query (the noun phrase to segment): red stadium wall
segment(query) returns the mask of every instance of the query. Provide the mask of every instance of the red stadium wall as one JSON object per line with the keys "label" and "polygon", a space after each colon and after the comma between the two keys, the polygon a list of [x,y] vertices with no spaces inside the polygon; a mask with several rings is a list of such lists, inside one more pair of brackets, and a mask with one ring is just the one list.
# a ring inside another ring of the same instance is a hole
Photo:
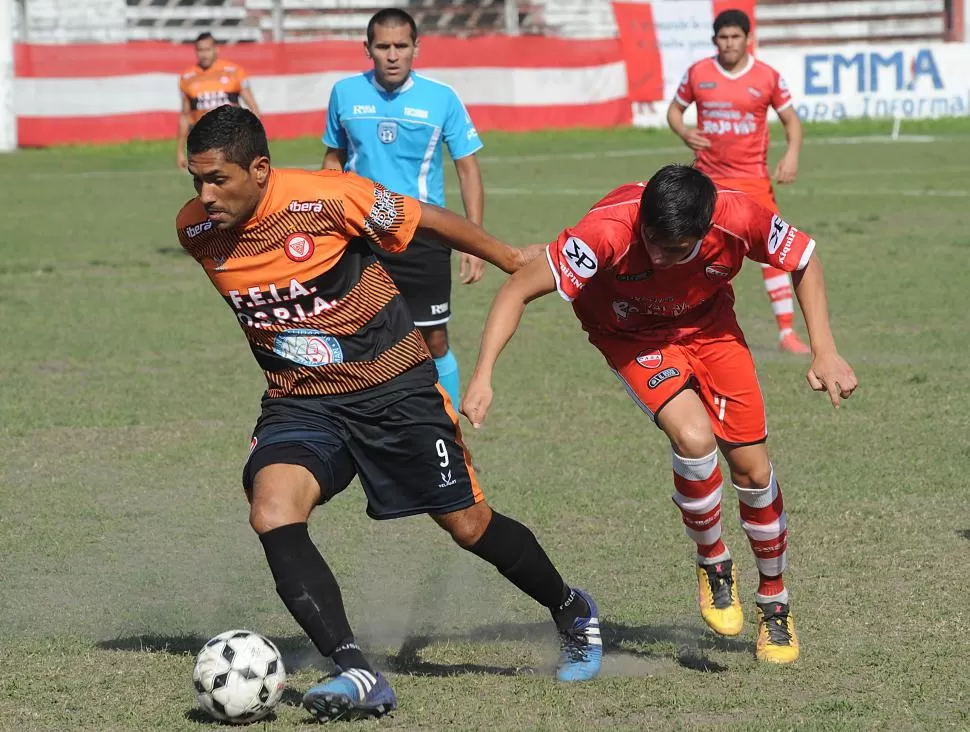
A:
{"label": "red stadium wall", "polygon": [[[483,37],[471,39],[428,37],[423,39],[416,68],[457,87],[478,129],[528,130],[555,127],[604,127],[631,123],[631,112],[622,47],[617,39],[579,40],[527,37]],[[15,49],[16,101],[20,145],[31,146],[71,143],[174,138],[178,114],[177,75],[194,62],[192,47],[161,43],[134,43],[122,45],[18,45]],[[310,43],[240,45],[222,49],[222,56],[242,65],[249,74],[270,135],[276,138],[322,134],[329,88],[336,78],[368,68],[360,41],[329,41]]]}

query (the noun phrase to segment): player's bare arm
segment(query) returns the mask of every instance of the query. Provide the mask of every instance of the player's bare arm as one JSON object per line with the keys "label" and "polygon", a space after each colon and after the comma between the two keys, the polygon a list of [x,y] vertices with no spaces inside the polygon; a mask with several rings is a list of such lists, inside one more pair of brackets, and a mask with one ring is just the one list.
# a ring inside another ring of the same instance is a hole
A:
{"label": "player's bare arm", "polygon": [[[473,153],[454,161],[459,182],[465,215],[473,223],[482,226],[484,214],[484,187],[477,155]],[[463,284],[470,284],[481,280],[484,274],[485,264],[483,260],[468,254],[461,254],[459,275]]]}
{"label": "player's bare arm", "polygon": [[673,132],[678,135],[691,150],[698,151],[709,148],[711,145],[710,141],[695,128],[689,128],[684,121],[684,113],[686,108],[675,99],[669,106],[667,116],[668,125]]}
{"label": "player's bare arm", "polygon": [[258,105],[251,90],[247,85],[240,89],[240,97],[248,109],[254,113],[258,117],[262,116]]}
{"label": "player's bare arm", "polygon": [[332,170],[343,171],[346,160],[346,151],[342,149],[328,147],[322,165],[322,169],[327,170]]}
{"label": "player's bare arm", "polygon": [[491,382],[494,367],[500,354],[517,329],[526,306],[529,302],[554,291],[556,286],[552,272],[545,257],[536,257],[526,266],[514,274],[502,287],[497,294],[490,309],[483,335],[478,358],[473,374],[462,399],[460,410],[469,420],[476,429],[482,426],[493,398]]}
{"label": "player's bare arm", "polygon": [[191,125],[191,106],[188,97],[183,93],[181,96],[181,107],[178,126],[177,141],[177,164],[179,168],[184,169],[188,168],[188,162],[186,154],[186,143]]}
{"label": "player's bare arm", "polygon": [[510,275],[526,265],[528,252],[512,247],[493,236],[479,226],[447,209],[423,202],[421,202],[421,215],[418,230],[431,235],[449,248],[486,260]]}
{"label": "player's bare arm", "polygon": [[858,386],[858,381],[851,367],[838,353],[830,324],[822,265],[817,255],[813,253],[807,265],[801,270],[792,273],[794,289],[808,329],[813,356],[812,363],[807,374],[807,380],[813,390],[827,392],[834,407],[838,408],[842,399],[848,398]]}
{"label": "player's bare arm", "polygon": [[787,150],[776,166],[773,177],[777,183],[782,184],[793,183],[797,175],[800,151],[803,138],[802,124],[793,106],[790,106],[778,114],[785,131],[787,142]]}

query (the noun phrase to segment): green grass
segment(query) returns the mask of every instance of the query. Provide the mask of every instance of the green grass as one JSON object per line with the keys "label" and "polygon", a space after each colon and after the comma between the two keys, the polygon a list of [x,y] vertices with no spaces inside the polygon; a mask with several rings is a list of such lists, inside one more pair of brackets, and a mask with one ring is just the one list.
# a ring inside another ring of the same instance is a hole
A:
{"label": "green grass", "polygon": [[[792,668],[764,668],[753,661],[753,623],[738,640],[716,640],[705,631],[694,601],[691,550],[672,502],[668,450],[660,433],[639,413],[585,339],[567,305],[552,296],[533,304],[497,372],[496,402],[486,429],[469,437],[491,503],[531,525],[568,579],[592,590],[602,606],[607,657],[604,677],[588,685],[562,686],[550,679],[556,644],[545,615],[482,563],[453,547],[426,518],[374,523],[365,518],[361,490],[354,486],[314,516],[310,529],[338,575],[357,634],[391,678],[403,706],[392,717],[365,727],[422,729],[968,729],[967,596],[970,345],[965,293],[970,292],[970,124],[905,122],[903,133],[939,136],[935,142],[831,144],[833,136],[889,133],[884,122],[810,128],[798,183],[777,193],[787,218],[816,236],[826,269],[836,337],[861,379],[860,391],[837,413],[804,383],[805,360],[780,354],[757,267],[749,266],[736,282],[739,314],[755,354],[768,405],[772,455],[784,486],[791,530],[791,586],[804,657]],[[304,729],[309,716],[294,704],[326,667],[277,599],[258,542],[249,529],[238,479],[264,384],[233,319],[196,264],[177,250],[173,217],[193,189],[175,169],[171,143],[132,146],[28,151],[0,158],[3,215],[0,233],[0,627],[0,728],[14,730],[205,729],[189,680],[194,653],[208,637],[231,627],[250,627],[279,640],[291,672],[284,704],[266,730]],[[610,188],[688,155],[666,133],[621,130],[487,136],[483,160],[489,229],[517,244],[550,239]],[[488,303],[503,279],[492,269],[482,285],[455,288],[452,341],[467,378]],[[746,610],[753,616],[754,568],[727,492],[725,531],[740,565]],[[316,140],[275,144],[278,163],[311,165],[322,156]]]}

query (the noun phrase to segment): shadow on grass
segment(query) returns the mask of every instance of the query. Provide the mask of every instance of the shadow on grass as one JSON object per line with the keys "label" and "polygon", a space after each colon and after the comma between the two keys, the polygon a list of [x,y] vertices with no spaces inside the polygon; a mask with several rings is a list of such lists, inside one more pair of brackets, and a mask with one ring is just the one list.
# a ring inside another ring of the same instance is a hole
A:
{"label": "shadow on grass", "polygon": [[965,529],[963,530],[958,530],[957,533],[960,536],[965,539],[970,540],[970,529]]}
{"label": "shadow on grass", "polygon": [[[424,660],[421,652],[432,645],[455,643],[480,643],[517,641],[540,645],[556,643],[556,639],[550,622],[536,623],[500,624],[481,626],[468,632],[451,634],[415,633],[405,637],[396,651],[372,650],[381,646],[380,639],[373,639],[369,653],[378,667],[400,674],[431,677],[447,677],[469,674],[512,676],[537,673],[537,669],[527,666],[467,663],[447,664]],[[728,668],[708,658],[707,651],[753,654],[754,642],[734,638],[721,638],[690,623],[643,626],[627,625],[606,620],[601,626],[605,654],[621,654],[651,661],[673,661],[687,669],[709,673],[721,673]],[[103,650],[195,655],[208,639],[194,635],[169,636],[145,634],[100,641],[95,645]],[[295,671],[308,668],[326,669],[331,665],[301,636],[271,639],[280,650],[287,671]],[[293,703],[299,705],[299,695],[294,696]],[[672,656],[670,646],[678,649]]]}

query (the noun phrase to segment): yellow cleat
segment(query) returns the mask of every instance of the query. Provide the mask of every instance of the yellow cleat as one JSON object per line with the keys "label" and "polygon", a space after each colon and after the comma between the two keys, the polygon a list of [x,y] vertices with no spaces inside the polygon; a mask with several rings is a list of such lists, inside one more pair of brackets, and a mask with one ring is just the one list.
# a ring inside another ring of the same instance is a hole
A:
{"label": "yellow cleat", "polygon": [[738,596],[736,574],[732,560],[728,559],[711,565],[697,565],[698,599],[702,617],[706,624],[715,632],[722,636],[736,636],[741,633],[743,626],[743,611]]}
{"label": "yellow cleat", "polygon": [[756,646],[756,656],[758,660],[770,663],[792,663],[798,659],[800,648],[789,604],[777,602],[757,603],[758,627],[758,636]]}

